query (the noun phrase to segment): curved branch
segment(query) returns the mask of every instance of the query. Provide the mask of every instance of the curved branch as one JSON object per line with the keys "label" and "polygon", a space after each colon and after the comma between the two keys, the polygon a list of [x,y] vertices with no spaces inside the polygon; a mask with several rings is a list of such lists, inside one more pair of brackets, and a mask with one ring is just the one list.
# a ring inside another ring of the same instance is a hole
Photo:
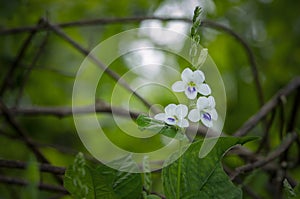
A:
{"label": "curved branch", "polygon": [[255,169],[262,167],[280,156],[282,154],[288,149],[298,136],[296,132],[294,132],[290,134],[289,133],[287,137],[282,143],[279,147],[272,152],[265,158],[249,164],[236,168],[234,173],[232,174],[231,179],[232,180],[242,173],[252,171]]}
{"label": "curved branch", "polygon": [[[30,45],[33,39],[37,32],[37,29],[32,29],[34,30],[31,30],[28,36],[23,43],[12,65],[5,76],[0,88],[0,96],[2,96],[9,85],[10,85],[12,78],[13,75],[19,65],[19,64],[24,57],[26,52]],[[40,19],[38,23],[35,27],[39,28],[41,21]]]}
{"label": "curved branch", "polygon": [[[96,112],[97,113],[112,113],[117,115],[120,116],[128,117],[129,116],[133,118],[137,118],[140,113],[127,110],[126,110],[122,108],[112,107],[108,105],[101,105],[95,104],[97,105],[92,105],[79,107],[75,108],[69,107],[45,107],[41,106],[27,107],[23,107],[13,108],[9,109],[12,114],[16,115],[37,116],[41,115],[46,116],[50,116],[63,117],[70,116],[73,114],[87,114]],[[2,114],[0,111],[0,115]]]}
{"label": "curved branch", "polygon": [[0,100],[0,109],[6,120],[16,132],[20,138],[21,137],[23,139],[27,146],[35,155],[38,159],[39,160],[44,163],[49,163],[49,161],[47,159],[33,143],[33,140],[29,137],[27,136],[27,132],[20,126],[14,118],[12,114],[5,104],[3,103],[1,99]]}
{"label": "curved branch", "polygon": [[141,100],[146,107],[150,108],[151,104],[134,90],[130,87],[130,85],[123,79],[122,79],[120,75],[114,71],[110,69],[102,62],[98,59],[86,49],[83,47],[78,43],[71,38],[65,33],[57,26],[53,25],[48,21],[44,20],[45,25],[52,30],[59,36],[63,39],[70,44],[81,53],[86,56],[100,68],[105,73],[108,75],[127,90],[130,92],[140,100]]}
{"label": "curved branch", "polygon": [[[87,20],[83,20],[63,23],[53,24],[52,26],[52,30],[55,31],[55,29],[71,27],[78,27],[100,25],[115,24],[140,22],[146,20],[158,20],[167,22],[168,21],[179,21],[188,23],[192,23],[191,19],[184,17],[169,17],[147,16],[143,16],[139,17],[135,17],[113,18],[104,18]],[[238,34],[227,26],[208,20],[202,20],[200,26],[211,28],[227,33],[239,42],[245,50],[249,60],[253,77],[255,82],[256,89],[259,99],[260,106],[264,105],[264,98],[261,84],[259,78],[257,66],[254,54],[250,47],[244,39]],[[0,30],[0,35],[14,34],[19,33],[31,31],[42,31],[48,29],[47,25],[43,26],[28,26],[8,29]]]}
{"label": "curved branch", "polygon": [[[142,16],[138,17],[134,17],[114,18],[103,18],[87,20],[82,20],[70,22],[62,23],[55,24],[54,26],[62,28],[73,27],[81,27],[86,26],[103,25],[114,24],[131,23],[140,22],[146,20],[150,20],[171,21],[176,21],[191,22],[191,19],[187,18],[177,17],[179,18],[173,17],[167,17],[147,16]],[[4,35],[15,34],[33,31],[43,31],[47,29],[47,27],[45,26],[38,26],[40,27],[34,26],[23,26],[25,27],[20,27],[0,30],[0,35]]]}
{"label": "curved branch", "polygon": [[[42,190],[48,191],[61,193],[65,194],[69,194],[67,190],[62,186],[56,186],[48,184],[40,183],[38,186],[39,189]],[[27,181],[22,179],[9,177],[5,176],[0,176],[0,182],[2,183],[18,185],[23,186],[27,186],[28,184],[28,182]]]}
{"label": "curved branch", "polygon": [[[64,175],[66,168],[62,167],[54,166],[50,164],[49,164],[41,163],[43,164],[39,164],[39,168],[41,172],[46,172],[58,175]],[[27,163],[19,161],[13,160],[8,160],[0,159],[0,168],[10,168],[21,169],[25,169],[27,167]]]}
{"label": "curved branch", "polygon": [[260,110],[245,122],[243,126],[237,130],[234,136],[244,136],[253,128],[263,119],[267,116],[267,114],[273,110],[280,102],[282,97],[285,97],[291,94],[292,92],[300,87],[300,77],[297,77],[290,81],[290,83],[276,93]]}

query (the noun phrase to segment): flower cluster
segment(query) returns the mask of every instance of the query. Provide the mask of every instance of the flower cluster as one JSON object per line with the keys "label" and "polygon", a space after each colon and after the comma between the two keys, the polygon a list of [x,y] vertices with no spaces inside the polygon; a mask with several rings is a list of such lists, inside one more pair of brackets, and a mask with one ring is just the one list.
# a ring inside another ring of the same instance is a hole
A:
{"label": "flower cluster", "polygon": [[181,77],[182,81],[175,82],[172,86],[172,90],[175,92],[184,92],[187,98],[191,100],[197,99],[198,94],[202,94],[197,100],[196,108],[189,112],[187,106],[183,104],[176,105],[174,104],[170,104],[165,107],[165,113],[160,113],[154,116],[155,119],[162,121],[170,125],[175,125],[184,128],[189,126],[189,121],[184,117],[188,116],[188,119],[193,122],[197,122],[201,121],[205,126],[209,127],[209,128],[213,126],[213,121],[217,120],[218,116],[217,112],[215,108],[215,100],[213,96],[210,96],[211,92],[209,85],[205,83],[205,76],[203,72],[199,70],[192,71],[191,69],[187,68],[182,71]]}

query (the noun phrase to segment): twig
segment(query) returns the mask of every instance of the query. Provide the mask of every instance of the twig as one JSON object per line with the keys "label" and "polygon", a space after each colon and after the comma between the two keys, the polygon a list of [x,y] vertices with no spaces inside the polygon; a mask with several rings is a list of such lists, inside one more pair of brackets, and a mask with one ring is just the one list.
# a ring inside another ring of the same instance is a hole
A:
{"label": "twig", "polygon": [[287,96],[291,93],[296,89],[300,87],[300,77],[295,77],[290,83],[275,94],[259,111],[246,121],[242,127],[237,130],[234,134],[234,136],[239,136],[237,137],[244,136],[253,128],[263,119],[267,116],[267,114],[275,108],[280,102],[280,98],[283,96]]}
{"label": "twig", "polygon": [[[74,27],[90,26],[99,25],[116,24],[129,23],[140,22],[144,20],[150,20],[171,21],[176,21],[191,22],[191,19],[187,18],[183,18],[165,17],[147,16],[144,16],[140,17],[135,17],[115,18],[104,18],[87,20],[83,20],[70,22],[56,24],[54,25],[61,28]],[[38,27],[34,26],[23,26],[25,27],[20,27],[8,29],[0,30],[0,35],[5,35],[14,34],[32,31],[34,30],[37,31],[42,31],[47,29],[47,27],[43,26]]]}
{"label": "twig", "polygon": [[17,96],[15,102],[15,107],[17,107],[22,97],[24,88],[25,88],[26,83],[28,80],[31,72],[34,67],[35,66],[45,47],[48,39],[48,33],[47,31],[46,35],[38,48],[36,53],[31,63],[29,68],[26,70],[21,84],[20,83],[20,88]]}
{"label": "twig", "polygon": [[36,147],[33,143],[33,141],[27,136],[27,132],[16,122],[13,116],[10,112],[8,108],[6,106],[2,101],[0,98],[0,109],[6,120],[12,127],[16,132],[24,141],[29,149],[35,154],[38,159],[44,163],[49,163],[49,162],[45,157]]}
{"label": "twig", "polygon": [[[67,146],[63,146],[55,144],[49,144],[41,143],[34,141],[33,142],[33,143],[36,147],[41,148],[52,148],[62,153],[74,156],[77,154],[78,154],[79,151],[68,147]],[[12,135],[3,131],[4,130],[0,129],[0,135],[3,136],[8,137],[6,138],[17,140],[23,142],[24,142],[24,140],[18,136],[14,135]],[[93,162],[98,163],[98,160],[97,160],[92,156],[88,154],[84,153],[85,158],[90,161]]]}
{"label": "twig", "polygon": [[257,154],[264,148],[267,150],[265,151],[269,151],[270,147],[269,131],[272,125],[275,118],[276,113],[276,109],[273,109],[272,114],[271,112],[271,117],[267,123],[266,126],[264,134],[262,138],[258,147],[258,148],[255,153]]}
{"label": "twig", "polygon": [[[24,56],[32,40],[37,32],[37,30],[35,29],[33,29],[25,40],[20,49],[17,56],[14,60],[13,64],[12,65],[9,69],[2,83],[0,90],[0,96],[2,96],[7,88],[10,84],[10,82],[12,79],[13,74],[17,68],[19,64]],[[39,27],[41,21],[39,20],[38,25],[37,23],[36,27]]]}
{"label": "twig", "polygon": [[[63,193],[65,194],[69,194],[67,190],[62,186],[56,186],[48,184],[40,183],[38,186],[39,189],[42,190],[53,192]],[[0,182],[8,184],[24,186],[27,186],[28,184],[28,182],[27,181],[22,179],[9,177],[5,176],[0,176]]]}
{"label": "twig", "polygon": [[[2,112],[6,120],[16,132],[24,141],[26,145],[34,154],[37,158],[39,160],[43,163],[47,163],[48,164],[50,163],[47,159],[34,144],[33,140],[29,137],[27,136],[27,132],[18,124],[9,110],[6,106],[2,101],[0,98],[0,109]],[[60,177],[56,176],[55,177],[59,183],[62,183],[62,179]]]}
{"label": "twig", "polygon": [[[21,169],[25,169],[27,167],[27,163],[19,161],[13,160],[8,160],[0,159],[0,167],[3,168],[10,168]],[[41,172],[46,172],[58,175],[64,175],[66,169],[63,167],[54,166],[49,164],[39,164],[39,168]]]}
{"label": "twig", "polygon": [[107,66],[98,59],[86,49],[82,47],[82,46],[72,39],[66,34],[58,27],[53,25],[47,21],[44,21],[50,29],[52,29],[55,33],[66,41],[70,44],[76,49],[84,55],[86,56],[92,61],[101,69],[103,70],[103,72],[110,76],[113,79],[119,84],[122,86],[138,98],[146,107],[150,108],[151,106],[151,104],[134,90],[130,87],[130,86],[125,80],[121,78],[119,74],[118,74],[112,70],[109,69],[108,66]]}
{"label": "twig", "polygon": [[297,139],[297,133],[293,132],[294,133],[289,134],[279,147],[272,152],[265,158],[257,161],[253,163],[250,163],[240,167],[236,168],[234,173],[232,174],[231,179],[233,180],[239,175],[242,173],[252,171],[255,169],[262,167],[280,156],[285,151],[286,151],[295,140],[296,137]]}
{"label": "twig", "polygon": [[[242,188],[244,192],[248,194],[248,195],[254,199],[260,199],[259,195],[258,197],[257,195],[250,187],[244,184],[243,183],[242,179],[238,176],[233,180],[235,183],[242,184]],[[223,167],[224,171],[228,174],[226,175],[230,175],[234,172],[231,169],[224,164],[223,163]]]}
{"label": "twig", "polygon": [[289,122],[287,126],[287,132],[289,132],[293,131],[297,120],[297,116],[299,111],[300,103],[300,86],[297,90],[294,101],[292,108],[291,113],[289,120]]}
{"label": "twig", "polygon": [[[143,16],[141,17],[136,17],[114,18],[104,18],[88,20],[84,20],[64,23],[54,24],[52,26],[59,30],[59,28],[76,27],[88,26],[101,25],[112,24],[127,23],[140,22],[146,20],[174,21],[180,21],[188,23],[191,23],[191,19],[183,17],[184,18],[169,17],[147,16]],[[264,104],[264,98],[261,84],[259,80],[257,65],[255,60],[255,56],[250,47],[247,43],[241,36],[231,29],[224,25],[208,20],[202,20],[200,27],[201,26],[216,29],[227,33],[237,40],[242,45],[245,50],[248,57],[250,63],[251,69],[255,83],[257,93],[259,98],[259,102],[261,106]],[[48,26],[40,26],[38,27],[34,26],[26,26],[28,27],[23,27],[8,29],[0,31],[0,35],[10,34],[14,34],[24,32],[32,31],[34,30],[39,31],[46,30]],[[56,30],[52,28],[53,32]]]}
{"label": "twig", "polygon": [[227,33],[237,40],[243,47],[245,50],[248,57],[248,60],[250,64],[251,69],[255,84],[260,106],[263,106],[264,102],[264,97],[262,87],[259,79],[258,68],[256,63],[254,54],[247,42],[238,34],[236,32],[229,28],[223,25],[213,22],[209,20],[203,20],[201,24],[202,26],[212,28],[219,30],[221,30]]}
{"label": "twig", "polygon": [[[28,107],[24,107],[12,108],[8,110],[14,115],[38,116],[41,115],[46,116],[53,115],[51,116],[61,117],[72,116],[72,114],[86,114],[95,112],[98,113],[113,113],[119,116],[129,116],[133,118],[137,118],[137,117],[140,113],[127,110],[126,110],[122,108],[112,107],[108,105],[103,103],[99,104],[96,103],[95,105],[84,106],[75,108],[69,107],[44,107],[40,106]],[[3,114],[0,111],[0,115]]]}

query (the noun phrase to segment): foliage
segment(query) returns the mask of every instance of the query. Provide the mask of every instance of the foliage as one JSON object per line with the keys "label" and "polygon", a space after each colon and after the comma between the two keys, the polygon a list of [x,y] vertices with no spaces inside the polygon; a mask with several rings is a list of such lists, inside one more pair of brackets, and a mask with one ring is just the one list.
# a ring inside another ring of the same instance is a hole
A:
{"label": "foliage", "polygon": [[122,172],[114,170],[104,165],[86,164],[86,163],[82,154],[78,154],[74,161],[74,163],[67,169],[64,180],[64,185],[74,198],[101,199],[116,199],[120,198],[129,199],[139,199],[141,195],[142,189],[142,183],[140,174],[135,174]]}
{"label": "foliage", "polygon": [[[163,27],[174,28],[179,31],[183,28],[186,34],[192,33],[196,42],[200,42],[209,51],[203,51],[201,56],[205,57],[208,52],[218,67],[225,84],[227,99],[227,108],[226,119],[223,130],[224,135],[232,135],[243,127],[246,121],[256,117],[255,113],[262,110],[258,98],[251,67],[251,61],[257,63],[258,75],[262,86],[265,103],[294,78],[300,74],[300,44],[299,13],[300,1],[244,0],[219,1],[213,0],[198,1],[164,0],[147,1],[141,0],[134,1],[122,0],[117,2],[104,0],[92,1],[71,1],[62,3],[61,1],[12,0],[1,2],[0,11],[0,88],[4,85],[5,77],[9,79],[6,89],[0,96],[0,164],[0,198],[51,198],[66,194],[58,179],[62,173],[38,169],[40,164],[65,167],[72,165],[66,170],[65,186],[74,197],[90,197],[86,191],[86,185],[94,194],[99,192],[95,183],[106,190],[105,194],[120,197],[120,190],[130,194],[118,186],[113,186],[116,182],[112,177],[124,175],[128,180],[121,181],[119,185],[132,188],[137,186],[136,197],[142,197],[142,185],[144,189],[143,197],[149,199],[162,198],[155,193],[164,193],[160,172],[146,172],[143,176],[121,173],[101,165],[88,162],[80,154],[73,163],[74,156],[80,151],[89,158],[87,150],[77,135],[75,126],[71,116],[72,92],[75,76],[85,56],[49,28],[35,32],[29,31],[30,27],[40,27],[46,24],[37,24],[41,18],[53,24],[76,22],[75,25],[69,25],[61,28],[69,37],[88,50],[92,49],[100,42],[125,30],[153,25]],[[299,98],[296,94],[296,88],[287,94],[281,94],[292,85],[280,91],[280,97],[275,99],[274,109],[267,111],[265,117],[260,118],[260,122],[252,125],[247,134],[262,137],[261,141],[247,143],[241,151],[237,150],[225,156],[222,164],[228,168],[229,175],[244,165],[248,166],[270,157],[275,149],[282,148],[283,137],[287,134],[299,133]],[[295,198],[299,197],[300,170],[299,163],[299,139],[296,135],[294,141],[281,152],[265,164],[239,175],[231,182],[225,174],[219,160],[215,171],[238,196],[242,187],[244,198],[251,198],[255,195],[266,199],[278,197]],[[114,123],[114,119],[108,112],[110,102],[116,83],[109,75],[103,75],[96,91],[96,105],[103,106],[106,111],[96,114],[102,129],[108,133],[108,138],[119,144],[121,148],[132,151],[149,151],[161,147],[169,138],[185,138],[184,132],[174,126],[163,123],[147,116],[140,116],[137,121],[138,125],[143,131],[138,131],[135,123],[127,127],[130,133],[157,133],[154,138],[136,143]],[[176,101],[176,96],[165,90],[157,87],[143,90],[139,93],[151,103],[165,106]],[[112,63],[109,68],[122,76],[133,70],[125,55]],[[120,17],[138,18],[152,15],[170,17],[185,17],[184,21],[143,20],[112,22]],[[198,145],[194,143],[180,161],[187,166],[181,168],[182,172],[189,172],[188,168],[194,164],[203,165],[202,159],[195,158],[187,159]],[[164,56],[163,61],[166,65],[171,63],[175,70],[181,71],[187,67],[187,61],[181,58],[173,59],[169,56]],[[129,102],[133,112],[148,113],[144,105],[133,96]],[[34,145],[45,157],[49,162],[31,159],[35,153],[30,144]],[[132,85],[144,78],[134,72],[124,80]],[[114,106],[122,107],[128,92],[121,90]],[[115,45],[119,48],[140,42],[129,39],[116,41]],[[161,75],[173,83],[172,75],[167,71],[160,70],[155,75],[158,80]],[[109,46],[103,50],[103,57],[117,53],[118,49]],[[164,176],[169,169],[173,173],[177,172],[179,160],[164,169]],[[238,36],[233,36],[228,32],[209,25],[211,23],[227,27]],[[253,60],[249,60],[247,48],[236,37],[240,36],[253,54]],[[38,185],[56,185],[56,191],[46,190]],[[2,103],[6,106],[12,118],[6,119]],[[191,178],[196,181],[189,187],[181,186],[182,190],[191,190],[198,179]],[[22,47],[31,34],[27,47],[22,55]],[[16,28],[17,32],[4,34],[1,32]],[[174,182],[169,185],[175,188],[177,175],[173,174]],[[28,136],[24,138],[17,133],[20,129]],[[134,57],[135,64],[144,60],[140,57]],[[193,11],[196,5],[200,5],[202,9],[197,9],[193,18]],[[18,161],[11,164],[4,164],[6,160]],[[202,135],[196,134],[196,140],[204,139]],[[165,186],[165,194],[170,197],[170,191]],[[84,24],[84,20],[92,20],[91,24]],[[127,119],[122,118],[121,123],[126,124]],[[193,26],[185,20],[193,20]],[[194,173],[199,176],[200,168]],[[61,197],[69,199],[71,196],[66,195]],[[21,184],[29,185],[20,189]],[[93,19],[101,19],[98,24]],[[182,175],[182,185],[185,178]],[[159,54],[154,58],[161,58]],[[151,60],[150,56],[145,60]]]}
{"label": "foliage", "polygon": [[[237,144],[243,144],[254,139],[253,137],[238,138],[232,137],[221,137],[212,151],[204,158],[199,158],[199,151],[203,141],[198,141],[192,144],[184,154],[176,161],[163,169],[162,174],[162,178],[164,187],[164,191],[168,199],[175,198],[180,198],[184,199],[191,198],[208,198],[217,197],[222,198],[226,193],[226,198],[242,198],[242,193],[240,188],[234,186],[222,168],[221,163],[221,158],[228,149]],[[114,170],[104,165],[97,165],[91,164],[87,165],[81,152],[75,159],[73,164],[66,170],[64,181],[64,185],[74,198],[86,198],[93,199],[104,198],[111,199],[124,198],[139,199],[142,193],[142,185],[141,176],[137,174],[122,172]],[[148,193],[151,191],[151,178],[145,171],[144,178],[144,186]],[[156,195],[144,193],[144,199],[150,199],[161,198]],[[178,158],[178,153],[173,153],[169,160]],[[143,164],[147,165],[146,159]]]}
{"label": "foliage", "polygon": [[[211,152],[205,158],[199,158],[199,152],[202,145],[203,141],[199,141],[192,144],[184,154],[177,160],[175,162],[164,168],[162,173],[163,179],[164,191],[167,198],[180,198],[184,199],[193,198],[222,198],[235,199],[242,198],[242,191],[231,182],[226,173],[222,170],[221,161],[222,157],[228,149],[237,144],[243,144],[256,138],[247,138],[221,137]],[[174,158],[174,154],[170,159]]]}

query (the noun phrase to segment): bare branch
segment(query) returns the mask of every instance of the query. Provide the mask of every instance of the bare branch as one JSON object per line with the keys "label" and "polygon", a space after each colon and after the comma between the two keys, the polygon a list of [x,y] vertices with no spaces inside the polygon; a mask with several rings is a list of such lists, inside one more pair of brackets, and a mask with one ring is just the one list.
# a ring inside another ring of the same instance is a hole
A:
{"label": "bare branch", "polygon": [[272,161],[277,158],[287,150],[295,140],[297,138],[297,134],[298,133],[294,132],[290,134],[289,134],[279,147],[272,152],[265,158],[249,164],[236,168],[234,173],[232,174],[231,178],[232,180],[236,178],[239,174],[246,172],[252,171],[255,169],[262,167]]}
{"label": "bare branch", "polygon": [[[191,19],[183,17],[184,18],[170,17],[146,16],[136,17],[114,18],[105,18],[86,20],[77,21],[55,24],[51,25],[54,32],[56,28],[58,31],[60,27],[61,28],[74,27],[91,26],[99,25],[116,24],[129,23],[140,22],[146,20],[174,21],[181,21],[187,23],[191,23]],[[201,26],[211,28],[221,31],[225,32],[231,36],[239,42],[245,50],[249,60],[253,77],[255,82],[256,89],[259,99],[260,106],[264,105],[264,98],[261,84],[259,78],[257,66],[254,54],[250,47],[244,39],[238,34],[227,26],[208,20],[202,20],[200,27]],[[31,31],[35,30],[36,31],[40,31],[45,30],[48,28],[46,24],[45,26],[38,26],[40,27],[32,26],[23,27],[8,29],[0,31],[0,35],[13,34]]]}
{"label": "bare branch", "polygon": [[[53,192],[63,193],[65,194],[69,194],[67,190],[62,186],[56,186],[48,184],[40,183],[38,186],[39,189],[42,190]],[[28,182],[27,181],[22,179],[9,177],[5,176],[0,176],[0,182],[8,184],[24,186],[27,186],[28,184]]]}
{"label": "bare branch", "polygon": [[9,110],[4,103],[0,99],[0,109],[6,120],[12,127],[16,132],[24,141],[30,150],[35,154],[38,159],[44,163],[49,163],[49,162],[45,157],[36,147],[33,143],[33,141],[27,136],[27,132],[16,122],[13,116],[10,112]]}
{"label": "bare branch", "polygon": [[[50,163],[47,159],[34,144],[33,140],[29,137],[27,136],[27,132],[19,125],[12,115],[9,110],[6,106],[2,101],[0,98],[0,109],[2,112],[6,120],[16,132],[25,143],[27,146],[41,162],[49,164]],[[61,178],[57,177],[55,178],[59,181],[58,182],[62,183],[62,182]]]}
{"label": "bare branch", "polygon": [[47,21],[45,21],[45,22],[49,28],[53,30],[56,34],[62,38],[70,44],[76,49],[84,55],[86,56],[92,61],[101,69],[103,70],[103,72],[110,76],[113,79],[119,84],[122,86],[138,98],[142,102],[143,102],[146,107],[150,108],[151,106],[151,104],[134,90],[130,87],[130,86],[125,80],[121,78],[119,74],[118,74],[112,70],[109,69],[108,66],[107,66],[98,59],[86,49],[82,47],[82,46],[72,39],[66,34],[58,27],[53,25]]}
{"label": "bare branch", "polygon": [[229,28],[225,26],[209,20],[204,20],[201,25],[205,27],[207,27],[215,29],[220,30],[229,34],[241,44],[245,50],[248,57],[248,60],[250,64],[251,69],[255,84],[257,93],[259,100],[260,106],[263,106],[264,102],[264,97],[261,84],[259,79],[258,68],[256,63],[254,54],[247,42],[238,34],[236,32]]}
{"label": "bare branch", "polygon": [[235,136],[242,136],[246,135],[249,131],[257,125],[260,121],[266,117],[269,112],[270,112],[279,104],[282,97],[285,97],[289,95],[295,90],[300,87],[300,77],[295,77],[290,83],[275,94],[259,111],[246,121],[242,127],[238,129],[234,135]]}
{"label": "bare branch", "polygon": [[34,56],[32,61],[29,67],[26,71],[22,80],[22,83],[20,85],[19,91],[15,101],[15,105],[16,107],[18,106],[23,94],[24,89],[27,81],[28,81],[30,74],[32,70],[35,66],[38,60],[43,52],[44,49],[48,40],[48,35],[49,37],[48,31],[40,45],[37,49],[35,56]]}
{"label": "bare branch", "polygon": [[[120,116],[128,117],[129,116],[133,118],[137,118],[140,113],[127,110],[126,110],[122,108],[112,107],[106,104],[101,103],[101,104],[92,105],[79,107],[75,108],[69,107],[44,107],[40,106],[28,107],[23,107],[13,108],[9,109],[12,114],[16,115],[37,116],[41,115],[45,116],[50,115],[60,117],[72,116],[72,114],[87,114],[96,112],[97,113],[112,113],[112,112],[117,115]],[[0,111],[0,115],[2,114]]]}
{"label": "bare branch", "polygon": [[[131,23],[140,22],[146,20],[150,20],[171,21],[176,21],[191,22],[191,19],[187,18],[183,18],[165,17],[147,16],[144,16],[140,17],[135,17],[115,18],[104,18],[87,20],[83,20],[70,22],[56,24],[54,25],[61,28],[74,27],[90,26],[101,25],[114,24]],[[35,27],[37,26],[24,26],[26,27],[21,27],[8,29],[0,30],[0,35],[5,35],[21,33],[33,31],[43,31],[47,29],[47,27],[45,26]]]}
{"label": "bare branch", "polygon": [[[13,74],[17,68],[19,64],[23,58],[32,40],[37,32],[38,31],[34,29],[30,31],[30,33],[23,43],[17,56],[14,60],[13,64],[12,65],[9,69],[2,83],[0,90],[0,96],[2,96],[5,91],[10,84],[10,82],[12,78]],[[39,20],[38,24],[34,27],[39,27],[41,21]]]}
{"label": "bare branch", "polygon": [[[0,159],[0,167],[3,168],[10,168],[21,169],[25,169],[27,167],[27,163],[19,161],[12,160],[8,160]],[[51,166],[53,165],[42,163],[44,164],[39,164],[39,167],[40,171],[45,172],[46,172],[58,175],[64,175],[66,169],[63,167]]]}

